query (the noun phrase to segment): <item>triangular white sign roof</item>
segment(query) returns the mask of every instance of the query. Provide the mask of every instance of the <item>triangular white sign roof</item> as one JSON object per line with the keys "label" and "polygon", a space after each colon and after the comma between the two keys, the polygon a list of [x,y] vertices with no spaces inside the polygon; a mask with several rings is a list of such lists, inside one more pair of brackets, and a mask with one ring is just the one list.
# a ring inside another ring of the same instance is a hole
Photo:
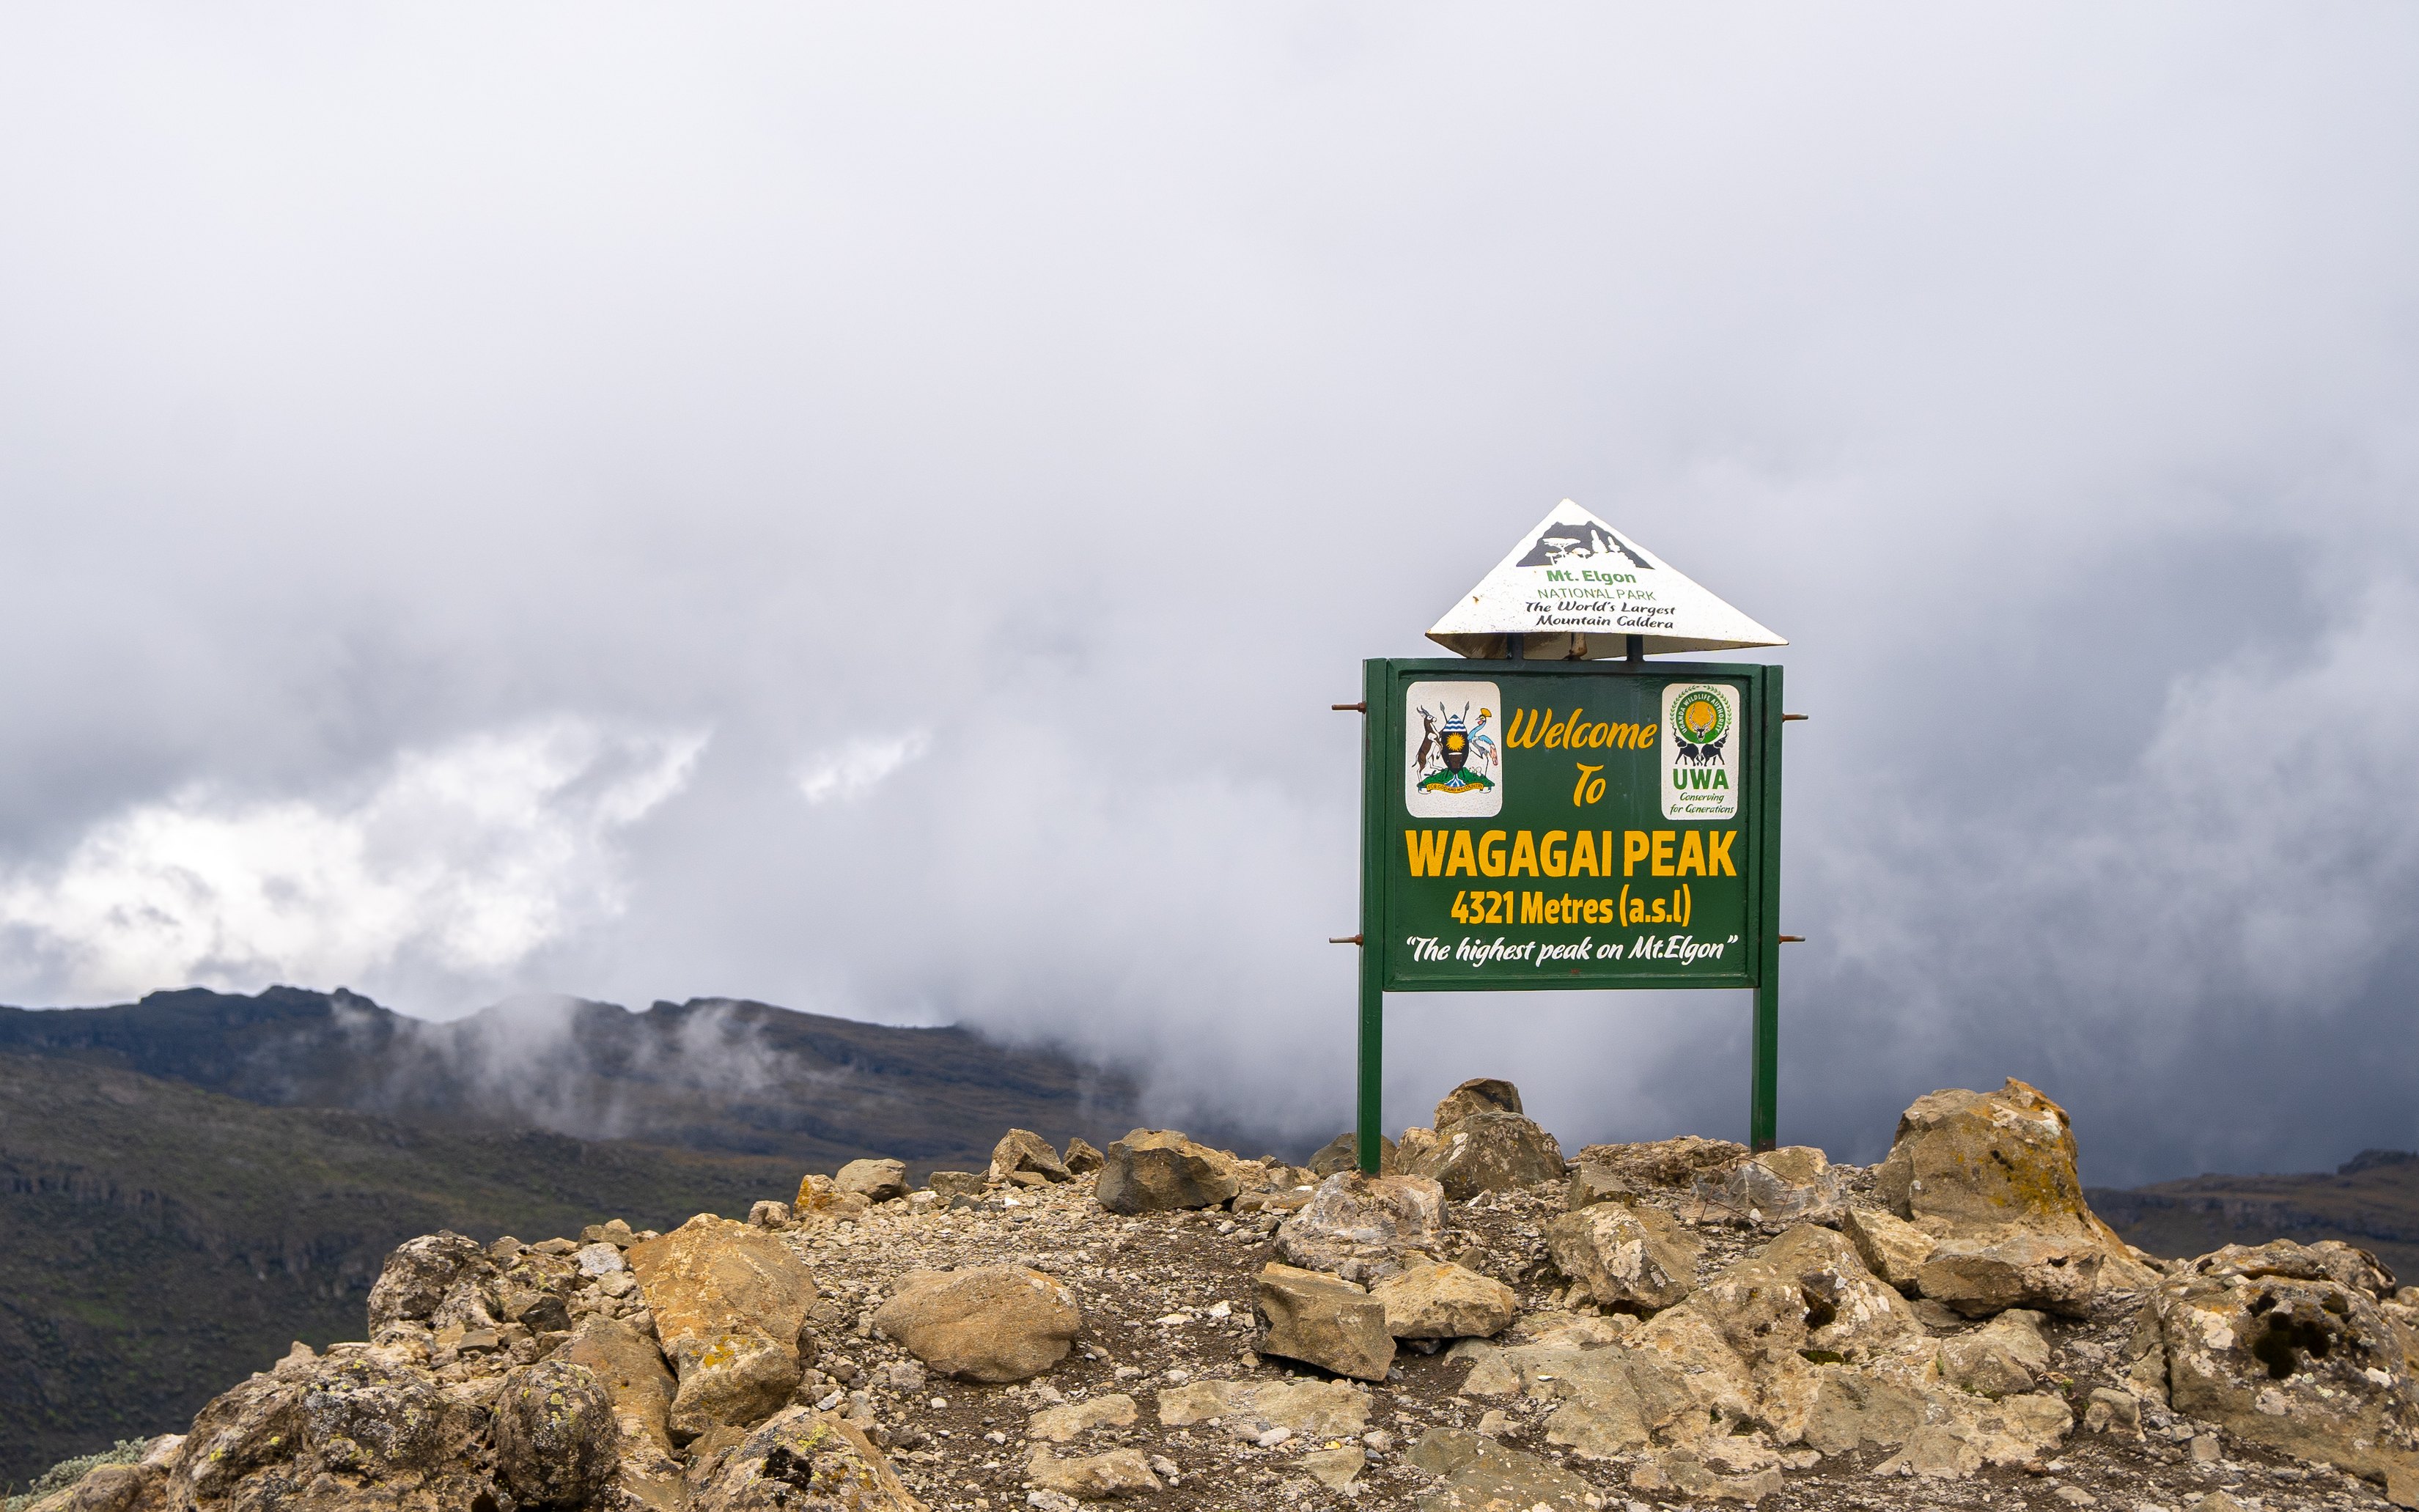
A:
{"label": "triangular white sign roof", "polygon": [[1510,553],[1427,632],[1428,638],[1463,656],[1493,659],[1507,656],[1509,635],[1522,635],[1524,659],[1548,660],[1622,657],[1630,636],[1642,636],[1644,655],[1776,646],[1789,643],[1569,500],[1556,506]]}

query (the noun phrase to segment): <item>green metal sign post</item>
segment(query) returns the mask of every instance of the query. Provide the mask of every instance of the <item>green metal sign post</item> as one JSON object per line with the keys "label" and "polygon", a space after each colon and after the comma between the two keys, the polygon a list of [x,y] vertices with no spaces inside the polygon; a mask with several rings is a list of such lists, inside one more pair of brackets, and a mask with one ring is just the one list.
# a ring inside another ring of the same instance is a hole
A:
{"label": "green metal sign post", "polygon": [[1749,1128],[1753,1149],[1776,1145],[1782,669],[1764,664],[1644,662],[1633,636],[1628,660],[1519,660],[1519,639],[1503,646],[1515,659],[1375,659],[1365,662],[1357,1143],[1361,1168],[1375,1173],[1379,1159],[1384,994],[1391,992],[1743,988],[1754,991]]}

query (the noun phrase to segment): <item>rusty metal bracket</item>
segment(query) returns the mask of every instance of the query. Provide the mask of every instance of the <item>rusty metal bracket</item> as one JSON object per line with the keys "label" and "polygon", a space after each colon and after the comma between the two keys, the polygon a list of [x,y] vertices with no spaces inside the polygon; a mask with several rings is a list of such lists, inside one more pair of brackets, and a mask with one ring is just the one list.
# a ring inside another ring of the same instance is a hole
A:
{"label": "rusty metal bracket", "polygon": [[1779,943],[1803,943],[1806,937],[1787,934],[1778,935]]}
{"label": "rusty metal bracket", "polygon": [[1330,937],[1327,943],[1335,944],[1348,944],[1359,946],[1364,945],[1364,936],[1359,933],[1350,936]]}
{"label": "rusty metal bracket", "polygon": [[1783,722],[1806,720],[1811,717],[1801,714],[1789,714],[1783,713],[1782,717]]}
{"label": "rusty metal bracket", "polygon": [[1331,705],[1332,710],[1366,713],[1366,702],[1349,703],[1338,703]]}

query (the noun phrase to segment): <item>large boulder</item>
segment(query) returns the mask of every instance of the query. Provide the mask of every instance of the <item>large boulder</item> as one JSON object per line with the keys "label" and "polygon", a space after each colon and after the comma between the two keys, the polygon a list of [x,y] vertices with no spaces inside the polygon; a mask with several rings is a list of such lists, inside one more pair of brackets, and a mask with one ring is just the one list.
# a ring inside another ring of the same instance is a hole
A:
{"label": "large boulder", "polygon": [[626,1254],[666,1349],[678,1338],[746,1332],[790,1343],[794,1355],[796,1338],[820,1290],[809,1269],[782,1239],[740,1222],[701,1213],[671,1233],[635,1244]]}
{"label": "large boulder", "polygon": [[1395,1354],[1394,1339],[1387,1331],[1384,1305],[1357,1286],[1330,1274],[1271,1262],[1256,1276],[1256,1304],[1263,1327],[1258,1351],[1313,1364],[1339,1375],[1372,1381],[1384,1381]]}
{"label": "large boulder", "polygon": [[994,1147],[987,1172],[988,1180],[1002,1183],[1020,1171],[1038,1173],[1053,1183],[1071,1180],[1071,1171],[1049,1142],[1035,1132],[1012,1128]]}
{"label": "large boulder", "polygon": [[996,1265],[958,1272],[910,1272],[901,1278],[896,1294],[874,1314],[874,1325],[937,1372],[977,1381],[996,1383],[1025,1380],[1047,1370],[1065,1357],[1083,1321],[1075,1292],[1064,1283],[1040,1272],[1014,1265]]}
{"label": "large boulder", "polygon": [[680,1443],[720,1427],[747,1427],[781,1407],[800,1380],[799,1335],[819,1291],[809,1270],[778,1236],[742,1223],[701,1213],[671,1233],[633,1245],[627,1257],[652,1314],[656,1335],[679,1382],[669,1416],[670,1433]]}
{"label": "large boulder", "polygon": [[1408,1269],[1407,1257],[1434,1246],[1442,1222],[1444,1192],[1436,1180],[1416,1177],[1372,1177],[1348,1169],[1323,1179],[1308,1201],[1281,1226],[1277,1239],[1278,1252],[1290,1263],[1302,1269],[1333,1272],[1347,1280],[1364,1283]]}
{"label": "large boulder", "polygon": [[1449,1338],[1491,1336],[1509,1325],[1519,1313],[1517,1294],[1501,1282],[1451,1263],[1425,1266],[1379,1281],[1369,1291],[1383,1306],[1387,1331],[1395,1338]]}
{"label": "large boulder", "polygon": [[837,1512],[923,1512],[922,1504],[907,1491],[883,1455],[854,1423],[795,1405],[767,1420],[739,1442],[704,1454],[691,1466],[689,1512],[793,1512],[828,1507]]}
{"label": "large boulder", "polygon": [[1658,1208],[1604,1203],[1556,1217],[1544,1226],[1548,1253],[1563,1273],[1584,1288],[1590,1299],[1600,1304],[1652,1311],[1675,1304],[1696,1288],[1696,1267],[1702,1247],[1696,1236]]}
{"label": "large boulder", "polygon": [[2137,1391],[2164,1398],[2177,1414],[2214,1424],[2244,1441],[2373,1479],[2419,1474],[2419,1383],[2411,1369],[2411,1336],[2376,1292],[2393,1279],[2349,1246],[2279,1242],[2257,1247],[2230,1246],[2186,1267],[2154,1289],[2126,1350]]}
{"label": "large boulder", "polygon": [[1916,1272],[1918,1293],[1970,1317],[1988,1317],[2009,1307],[2028,1306],[2069,1315],[2082,1315],[2099,1291],[2108,1253],[2097,1241],[2070,1234],[2043,1236],[2017,1229],[1980,1239],[1950,1239],[1940,1242]]}
{"label": "large boulder", "polygon": [[1440,1134],[1467,1117],[1483,1112],[1503,1112],[1520,1116],[1525,1110],[1517,1087],[1508,1081],[1491,1078],[1473,1078],[1461,1084],[1440,1102],[1434,1112],[1434,1128]]}
{"label": "large boulder", "polygon": [[507,1373],[493,1403],[492,1436],[497,1474],[522,1505],[568,1509],[586,1505],[615,1480],[619,1458],[619,1431],[610,1393],[586,1366],[550,1360],[517,1367]]}
{"label": "large boulder", "polygon": [[1462,1202],[1483,1192],[1512,1190],[1563,1179],[1567,1165],[1557,1141],[1535,1122],[1521,1114],[1491,1108],[1470,1112],[1450,1125],[1437,1128],[1435,1145],[1409,1164],[1410,1173],[1437,1180],[1450,1199]]}
{"label": "large boulder", "polygon": [[1109,1146],[1096,1181],[1095,1196],[1104,1209],[1124,1215],[1214,1206],[1228,1201],[1240,1191],[1240,1181],[1232,1156],[1199,1144],[1179,1132],[1137,1129]]}
{"label": "large boulder", "polygon": [[1874,1172],[1876,1192],[1896,1215],[1944,1242],[1918,1271],[1921,1294],[1977,1317],[2011,1305],[2077,1313],[2102,1289],[2142,1290],[2159,1279],[2086,1204],[2076,1166],[2076,1145],[2066,1111],[2031,1086],[2011,1078],[1996,1091],[1940,1090],[1918,1099],[1902,1116],[1891,1149]]}
{"label": "large boulder", "polygon": [[888,1158],[869,1158],[853,1161],[841,1166],[833,1179],[834,1188],[841,1195],[855,1193],[865,1196],[870,1203],[904,1197],[910,1190],[904,1162]]}

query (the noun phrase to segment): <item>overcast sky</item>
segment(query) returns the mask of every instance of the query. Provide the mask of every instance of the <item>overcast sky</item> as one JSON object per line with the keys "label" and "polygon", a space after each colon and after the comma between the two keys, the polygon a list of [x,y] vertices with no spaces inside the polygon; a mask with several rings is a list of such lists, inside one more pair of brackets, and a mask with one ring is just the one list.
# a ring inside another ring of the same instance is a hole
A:
{"label": "overcast sky", "polygon": [[[2365,1146],[2419,1146],[2419,13],[2407,6],[984,7],[17,7],[0,16],[0,1001],[81,1005],[185,984],[347,986],[434,1019],[535,990],[627,1002],[725,994],[889,1023],[962,1022],[1139,1066],[1159,1114],[1324,1139],[1350,1111],[1355,889],[1357,660],[1426,650],[1421,632],[1560,498],[1573,497],[1790,640],[1785,927],[1781,1138],[1872,1161],[1915,1095],[2024,1076],[2073,1111],[2093,1181],[2331,1165]],[[1509,1075],[1564,1142],[1746,1133],[1743,995],[1410,996],[1392,1007],[1388,1123],[1415,1123],[1462,1076]]]}

